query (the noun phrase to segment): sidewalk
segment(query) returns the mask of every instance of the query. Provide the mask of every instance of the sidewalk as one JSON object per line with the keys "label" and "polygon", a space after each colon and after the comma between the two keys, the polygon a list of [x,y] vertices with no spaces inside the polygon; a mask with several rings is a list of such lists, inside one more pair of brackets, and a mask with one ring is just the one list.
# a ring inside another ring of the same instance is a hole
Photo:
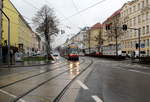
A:
{"label": "sidewalk", "polygon": [[[26,61],[24,62],[17,62],[14,64],[9,66],[10,67],[26,67],[35,66],[39,66],[43,65],[52,64],[52,61],[47,62],[45,61]],[[7,64],[2,64],[1,66],[0,64],[0,68],[8,68],[8,66]]]}

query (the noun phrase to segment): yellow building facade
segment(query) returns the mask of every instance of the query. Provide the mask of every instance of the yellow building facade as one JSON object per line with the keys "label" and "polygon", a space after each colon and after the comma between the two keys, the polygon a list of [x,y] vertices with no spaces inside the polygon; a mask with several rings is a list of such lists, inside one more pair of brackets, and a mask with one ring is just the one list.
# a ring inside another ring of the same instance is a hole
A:
{"label": "yellow building facade", "polygon": [[[25,20],[15,7],[10,0],[3,0],[3,10],[9,18],[10,20],[10,45],[14,47],[20,47],[20,45],[24,47],[23,48],[25,52],[26,53],[30,51],[31,51],[32,47],[32,35],[33,31],[32,30]],[[4,46],[4,42],[8,41],[8,23],[6,18],[3,14],[2,19],[2,42]]]}
{"label": "yellow building facade", "polygon": [[[92,26],[90,30],[89,29],[88,38],[90,38],[88,39],[89,41],[88,42],[89,43],[89,47],[91,48],[91,52],[97,52],[99,48],[100,49],[100,46],[101,46],[101,40],[102,40],[101,38],[102,38],[102,25],[100,23],[98,23]],[[90,39],[90,40],[89,39]]]}

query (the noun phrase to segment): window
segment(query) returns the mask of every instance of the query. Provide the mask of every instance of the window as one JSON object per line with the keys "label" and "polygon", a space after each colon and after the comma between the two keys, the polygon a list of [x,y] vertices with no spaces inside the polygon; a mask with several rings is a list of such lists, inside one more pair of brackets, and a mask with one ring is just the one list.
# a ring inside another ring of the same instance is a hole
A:
{"label": "window", "polygon": [[147,46],[149,46],[149,39],[147,39]]}
{"label": "window", "polygon": [[149,2],[149,0],[146,0],[146,6],[148,6]]}
{"label": "window", "polygon": [[132,40],[130,46],[132,49]]}
{"label": "window", "polygon": [[134,27],[136,24],[136,17],[134,17]]}
{"label": "window", "polygon": [[146,42],[147,41],[143,40],[143,43],[146,47]]}
{"label": "window", "polygon": [[134,6],[133,9],[134,13],[136,10],[136,6]]}
{"label": "window", "polygon": [[135,29],[134,34],[135,37],[137,33],[137,32]]}
{"label": "window", "polygon": [[144,8],[145,4],[144,6],[144,1],[142,1],[142,8]]}
{"label": "window", "polygon": [[130,13],[132,13],[132,8],[130,8]]}
{"label": "window", "polygon": [[143,12],[142,17],[142,21],[145,21],[145,16],[146,16]]}
{"label": "window", "polygon": [[140,10],[140,3],[138,3],[138,10]]}
{"label": "window", "polygon": [[149,25],[147,25],[146,28],[146,32],[148,35],[149,31]]}
{"label": "window", "polygon": [[143,36],[145,33],[145,27],[143,27]]}
{"label": "window", "polygon": [[141,23],[141,18],[139,14],[138,17],[138,23]]}
{"label": "window", "polygon": [[146,20],[150,19],[149,18],[149,12],[147,12],[146,15]]}

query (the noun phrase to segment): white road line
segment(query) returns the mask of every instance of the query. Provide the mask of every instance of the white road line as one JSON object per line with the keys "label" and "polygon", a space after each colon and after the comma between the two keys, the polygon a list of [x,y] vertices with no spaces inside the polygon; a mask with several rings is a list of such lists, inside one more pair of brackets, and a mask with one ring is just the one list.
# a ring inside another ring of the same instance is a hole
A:
{"label": "white road line", "polygon": [[[14,98],[18,97],[14,95],[5,91],[0,89],[0,93],[1,92]],[[21,99],[18,100],[21,102],[27,102],[25,100]]]}
{"label": "white road line", "polygon": [[97,102],[104,102],[97,96],[92,96],[93,99]]}
{"label": "white road line", "polygon": [[145,74],[149,75],[150,73],[140,71],[136,70],[127,70],[129,71],[137,73]]}
{"label": "white road line", "polygon": [[77,80],[77,82],[84,90],[88,90],[89,88],[79,80]]}

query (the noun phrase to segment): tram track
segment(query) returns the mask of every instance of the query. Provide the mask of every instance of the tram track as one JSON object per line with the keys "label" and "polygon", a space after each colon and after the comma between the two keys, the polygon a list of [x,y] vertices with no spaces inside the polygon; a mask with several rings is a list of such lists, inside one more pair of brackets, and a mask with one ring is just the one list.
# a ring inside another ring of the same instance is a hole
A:
{"label": "tram track", "polygon": [[91,68],[89,67],[93,64],[93,60],[91,60],[91,63],[85,68],[77,75],[75,75],[77,76],[73,78],[65,87],[53,101],[54,102],[59,102],[61,98],[62,98],[65,93],[69,88],[74,81],[82,74],[89,68]]}
{"label": "tram track", "polygon": [[[26,77],[16,81],[9,83],[5,85],[0,86],[0,89],[2,89],[10,86],[23,81],[36,77],[50,72],[54,71],[63,67],[67,66],[69,64],[65,64],[65,65],[53,68],[54,69],[50,69],[47,71],[42,72],[31,76]],[[80,64],[84,63],[85,62],[84,58],[83,60]]]}
{"label": "tram track", "polygon": [[[68,72],[69,72],[69,69],[68,69],[64,71],[59,73],[56,75],[46,80],[41,83],[30,89],[24,93],[20,95],[16,96],[18,97],[11,101],[12,102],[17,102],[22,98],[26,96],[30,93],[32,92],[43,85],[55,79]],[[59,97],[63,95],[62,93],[64,93],[74,81],[74,80],[78,79],[76,78],[78,77],[84,72],[93,64],[93,60],[91,60],[91,63],[87,66],[84,68],[82,68],[82,71],[74,78],[70,80],[72,81],[68,82],[70,83],[65,86],[65,87],[57,97],[56,96],[56,101],[53,102],[59,102],[57,100],[61,98]],[[85,59],[81,64],[80,62],[80,65],[84,63]]]}
{"label": "tram track", "polygon": [[[0,77],[0,81],[6,79],[10,77],[12,77],[16,75],[17,77],[17,75],[21,75],[26,74],[31,72],[38,71],[38,69],[33,69],[29,71],[25,71],[17,72],[4,76]],[[68,64],[66,62],[65,65],[62,61],[62,63],[59,63],[64,65],[62,65],[58,67],[63,67],[63,66]],[[58,64],[54,64],[57,65],[58,65]],[[47,66],[42,66],[45,67]],[[57,68],[57,67],[56,66],[56,68]]]}
{"label": "tram track", "polygon": [[[38,69],[36,67],[38,66],[34,66],[33,65],[34,69],[32,67],[32,70],[28,71],[22,71],[20,72],[16,71],[12,73],[8,74],[10,75],[5,75],[0,77],[0,80],[3,80],[4,78],[8,78],[16,74],[25,74],[29,72],[36,71]],[[27,66],[26,67],[22,67],[12,68],[11,69],[9,68],[10,69],[6,68],[8,69],[4,68],[7,70],[11,70],[9,71],[21,68],[31,68],[31,66]],[[52,65],[56,65],[65,64],[63,63],[67,61],[66,60],[64,61],[63,61],[60,63],[61,62],[57,63],[57,60],[54,64],[53,62]],[[49,64],[45,65],[42,65],[42,67],[46,67],[47,65],[51,65]],[[41,67],[41,66],[40,65],[40,67]]]}

